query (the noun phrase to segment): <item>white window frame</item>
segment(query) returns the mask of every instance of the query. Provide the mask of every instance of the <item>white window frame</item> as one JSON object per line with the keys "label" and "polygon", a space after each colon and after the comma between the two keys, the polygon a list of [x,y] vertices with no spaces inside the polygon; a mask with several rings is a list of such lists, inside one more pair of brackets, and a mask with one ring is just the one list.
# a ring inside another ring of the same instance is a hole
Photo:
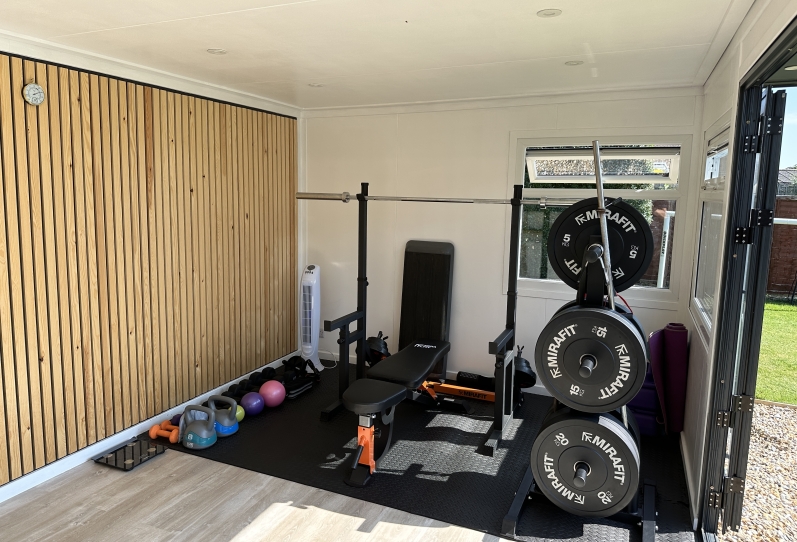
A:
{"label": "white window frame", "polygon": [[[695,229],[693,267],[689,295],[689,311],[698,331],[707,346],[712,344],[712,337],[714,330],[713,323],[716,319],[720,293],[720,284],[719,275],[722,271],[722,266],[718,264],[715,280],[716,293],[714,306],[710,315],[707,314],[696,294],[700,249],[701,224],[704,202],[720,202],[723,207],[723,215],[720,227],[722,232],[725,232],[727,217],[727,207],[725,199],[725,188],[731,171],[727,171],[725,178],[705,179],[705,173],[709,156],[724,148],[729,149],[727,164],[732,164],[732,154],[730,150],[732,136],[727,113],[705,133],[700,181],[700,187],[696,209],[700,216]],[[718,248],[718,258],[721,263],[723,247]]]}
{"label": "white window frame", "polygon": [[[691,163],[693,134],[649,135],[632,133],[628,135],[615,134],[566,137],[559,136],[547,137],[514,137],[514,162],[510,172],[509,195],[513,184],[524,184],[527,148],[535,147],[591,146],[592,140],[597,139],[604,145],[626,145],[667,144],[680,147],[680,158],[678,166],[678,184],[676,188],[667,190],[622,190],[605,187],[607,197],[621,197],[625,199],[664,199],[675,200],[677,212],[686,218],[691,181],[689,167]],[[678,311],[681,282],[681,272],[687,236],[685,231],[689,222],[684,218],[675,229],[675,234],[672,238],[672,255],[669,287],[665,289],[635,286],[621,293],[623,297],[634,306]],[[574,290],[559,280],[518,278],[518,296],[568,301],[574,299]],[[565,188],[553,189],[523,188],[524,198],[550,198],[549,205],[554,205],[556,199],[582,199],[595,196],[594,190]],[[635,182],[629,176],[624,176],[623,183]],[[651,178],[646,178],[645,182],[654,182]],[[504,277],[504,288],[508,285]]]}
{"label": "white window frame", "polygon": [[[624,149],[606,149],[601,151],[602,158],[619,159],[649,159],[653,160],[663,157],[672,158],[673,162],[670,170],[674,173],[673,177],[665,177],[650,175],[608,175],[604,173],[603,178],[604,184],[609,188],[614,184],[642,183],[657,184],[678,184],[680,155],[673,156],[672,149],[654,148]],[[558,183],[567,184],[596,181],[594,176],[549,176],[537,177],[534,161],[539,160],[553,160],[571,157],[592,159],[589,151],[570,149],[553,149],[551,150],[533,150],[531,156],[526,155],[526,165],[529,172],[529,178],[532,185],[536,181],[552,184]]]}

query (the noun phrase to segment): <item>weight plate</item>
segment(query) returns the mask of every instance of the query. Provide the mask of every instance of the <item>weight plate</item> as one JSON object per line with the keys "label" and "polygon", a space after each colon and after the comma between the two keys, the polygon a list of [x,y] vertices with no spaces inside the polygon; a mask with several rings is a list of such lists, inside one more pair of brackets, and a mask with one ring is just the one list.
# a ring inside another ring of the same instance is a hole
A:
{"label": "weight plate", "polygon": [[[645,338],[646,359],[650,358],[649,346],[647,339],[647,335],[640,321],[627,306],[620,302],[616,302],[616,311],[621,314],[631,322],[635,326],[641,337]],[[555,314],[559,313],[570,307],[579,306],[578,300],[574,300],[566,303],[557,310]]]}
{"label": "weight plate", "polygon": [[606,412],[622,406],[632,400],[644,383],[647,368],[646,343],[634,324],[621,314],[604,308],[571,307],[557,313],[545,327],[538,338],[535,350],[535,361],[536,371],[546,389],[558,400],[569,407],[586,412]]}
{"label": "weight plate", "polygon": [[[614,290],[620,292],[633,286],[647,270],[654,253],[653,236],[649,225],[642,215],[628,203],[622,201],[611,204],[607,209],[607,223]],[[583,265],[584,252],[591,243],[592,235],[600,236],[600,226],[597,209],[597,198],[589,198],[573,204],[558,216],[551,227],[548,237],[548,257],[557,276],[572,288],[577,288],[579,276]]]}
{"label": "weight plate", "polygon": [[639,482],[640,463],[639,450],[631,433],[611,414],[590,414],[571,411],[563,416],[560,412],[547,417],[534,442],[531,454],[531,467],[538,487],[548,499],[561,508],[576,515],[606,517],[618,512],[627,506],[636,495]]}

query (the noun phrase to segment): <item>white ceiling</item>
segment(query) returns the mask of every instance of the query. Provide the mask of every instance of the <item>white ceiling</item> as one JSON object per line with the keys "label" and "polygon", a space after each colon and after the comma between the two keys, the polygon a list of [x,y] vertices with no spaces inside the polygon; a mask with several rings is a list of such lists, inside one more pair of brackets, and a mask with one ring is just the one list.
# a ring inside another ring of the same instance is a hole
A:
{"label": "white ceiling", "polygon": [[[0,0],[0,30],[29,36],[261,96],[303,108],[315,108],[544,94],[598,90],[703,85],[753,0],[231,0],[216,2],[201,0]],[[562,9],[562,15],[548,20],[536,16],[537,11],[547,8]],[[224,48],[230,52],[222,56],[208,55],[207,48]],[[585,62],[580,66],[565,66],[571,59]]]}

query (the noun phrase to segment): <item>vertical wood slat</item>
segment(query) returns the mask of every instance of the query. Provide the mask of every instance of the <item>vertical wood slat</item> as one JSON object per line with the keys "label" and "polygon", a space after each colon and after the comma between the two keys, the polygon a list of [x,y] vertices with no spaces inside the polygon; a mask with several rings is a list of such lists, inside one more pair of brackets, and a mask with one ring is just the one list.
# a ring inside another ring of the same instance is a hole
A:
{"label": "vertical wood slat", "polygon": [[[73,70],[0,55],[0,343],[1,399],[6,412],[0,421],[0,485],[290,352],[295,348],[295,227],[293,142],[295,122],[264,113]],[[21,85],[32,80],[45,87],[46,102],[37,108],[21,100]]]}
{"label": "vertical wood slat", "polygon": [[132,399],[130,395],[130,333],[127,321],[127,284],[125,278],[125,238],[124,234],[125,222],[123,208],[123,194],[125,181],[123,174],[126,165],[122,160],[127,151],[123,149],[122,126],[124,120],[119,114],[119,83],[111,78],[108,88],[110,100],[111,158],[111,170],[113,213],[113,231],[116,249],[116,272],[117,316],[119,320],[119,360],[120,372],[122,420],[122,428],[129,427],[132,423]]}
{"label": "vertical wood slat", "polygon": [[240,181],[239,168],[240,162],[238,108],[230,107],[231,120],[231,160],[233,164],[232,168],[231,189],[231,218],[233,267],[236,271],[233,277],[233,320],[235,332],[233,343],[234,373],[243,373],[242,354],[241,283],[241,263],[239,239],[240,235],[240,220],[239,187]]}
{"label": "vertical wood slat", "polygon": [[198,175],[196,147],[196,100],[192,95],[188,100],[188,152],[190,157],[189,162],[190,173],[188,178],[189,186],[189,198],[191,218],[191,269],[189,274],[191,290],[191,298],[194,304],[194,308],[192,321],[193,329],[189,331],[189,341],[192,346],[194,353],[191,367],[196,388],[203,389],[202,381],[202,350],[200,338],[201,334],[199,291],[199,211],[197,207],[197,181]]}
{"label": "vertical wood slat", "polygon": [[149,170],[147,159],[149,155],[148,134],[152,126],[152,122],[147,123],[147,111],[145,94],[148,90],[136,84],[136,122],[138,126],[138,187],[139,221],[141,245],[141,302],[144,342],[144,355],[140,372],[140,397],[142,412],[141,418],[148,418],[155,415],[155,408],[152,398],[152,357],[154,345],[152,338],[152,313],[150,273],[149,216],[147,209],[149,178]]}
{"label": "vertical wood slat", "polygon": [[203,137],[204,114],[203,114],[201,100],[194,100],[195,124],[195,154],[197,158],[197,169],[196,173],[193,206],[196,212],[197,221],[195,225],[196,247],[195,253],[196,263],[195,279],[196,283],[199,322],[200,376],[201,387],[205,389],[210,387],[209,370],[210,370],[207,330],[207,316],[205,294],[205,269],[204,196],[206,172],[206,157],[201,155],[200,150],[204,148]]}
{"label": "vertical wood slat", "polygon": [[178,394],[177,402],[181,403],[191,396],[189,394],[187,354],[187,326],[185,278],[185,269],[183,257],[185,250],[183,240],[185,236],[184,209],[183,201],[184,191],[183,168],[185,158],[183,154],[183,138],[182,99],[181,95],[176,95],[173,102],[174,114],[175,181],[172,194],[173,226],[172,231],[174,244],[173,250],[174,290],[175,301],[174,310],[176,314],[175,329],[179,351],[177,372],[178,384],[177,388]]}
{"label": "vertical wood slat", "polygon": [[263,234],[262,229],[263,217],[260,211],[262,191],[265,176],[264,171],[264,164],[262,152],[262,114],[254,111],[255,133],[253,140],[253,150],[257,174],[255,182],[253,205],[255,212],[255,236],[256,270],[255,276],[256,282],[256,307],[258,328],[256,333],[258,361],[258,366],[266,362],[265,351],[265,336],[263,319],[264,280],[260,270],[263,266]]}
{"label": "vertical wood slat", "polygon": [[[215,362],[213,338],[213,321],[215,320],[212,307],[210,272],[211,264],[210,201],[211,195],[210,188],[211,168],[210,152],[201,152],[202,160],[202,174],[200,182],[200,198],[201,238],[202,244],[200,249],[202,258],[201,273],[203,325],[203,335],[205,342],[205,385],[208,389],[215,386]],[[209,125],[207,101],[198,100],[198,109],[200,113],[201,149],[209,149]]]}
{"label": "vertical wood slat", "polygon": [[220,177],[217,187],[217,193],[219,209],[218,218],[218,237],[219,251],[218,270],[220,277],[219,307],[223,328],[223,340],[222,344],[224,360],[224,381],[229,381],[233,376],[230,356],[232,333],[229,310],[229,285],[230,275],[233,271],[229,263],[227,222],[228,218],[227,203],[227,194],[229,179],[228,169],[229,165],[227,141],[227,120],[225,104],[218,104],[218,132]]}
{"label": "vertical wood slat", "polygon": [[[52,398],[51,361],[48,328],[47,297],[45,273],[47,266],[44,254],[44,234],[42,204],[42,185],[50,181],[49,169],[50,165],[48,145],[43,150],[40,145],[40,138],[47,138],[47,123],[40,127],[38,111],[32,108],[25,108],[27,133],[30,209],[30,230],[33,242],[33,265],[34,279],[31,285],[35,302],[36,338],[35,359],[29,359],[32,409],[36,411],[35,392],[40,393],[38,406],[43,423],[42,428],[43,456],[35,459],[38,466],[55,460],[55,428]],[[36,80],[36,66],[34,62],[25,60],[23,64],[23,76],[25,84]]]}
{"label": "vertical wood slat", "polygon": [[148,233],[150,241],[150,284],[152,347],[152,356],[150,362],[148,381],[154,412],[161,412],[165,409],[162,403],[161,376],[161,363],[163,358],[161,349],[160,298],[158,264],[160,256],[158,250],[157,206],[156,195],[159,185],[159,174],[160,145],[158,140],[160,127],[159,117],[160,113],[158,89],[147,88],[145,92],[146,115],[147,177],[146,195],[148,222]]}
{"label": "vertical wood slat", "polygon": [[97,427],[104,422],[104,403],[102,391],[102,377],[100,332],[98,323],[99,317],[98,266],[96,244],[96,236],[93,163],[93,139],[91,135],[91,107],[89,74],[81,73],[79,80],[79,98],[81,113],[80,131],[82,139],[84,171],[84,187],[87,280],[84,286],[86,293],[82,298],[88,301],[82,315],[85,327],[83,331],[83,342],[84,368],[87,405],[91,405],[87,412],[87,421],[89,428],[89,442],[99,440],[103,432]]}
{"label": "vertical wood slat", "polygon": [[118,131],[119,135],[119,180],[115,203],[119,212],[117,220],[117,229],[121,245],[117,244],[119,266],[120,300],[120,328],[123,338],[123,348],[127,347],[126,354],[122,357],[125,361],[123,368],[124,412],[124,426],[128,427],[139,420],[134,407],[135,400],[133,389],[137,372],[135,368],[137,356],[136,351],[135,322],[135,300],[133,290],[132,253],[132,233],[130,193],[129,131],[127,109],[127,84],[121,81],[116,82],[118,101],[118,111],[115,116],[119,119]]}
{"label": "vertical wood slat", "polygon": [[169,166],[168,185],[164,186],[164,195],[168,194],[168,203],[165,207],[164,211],[168,217],[168,227],[167,276],[171,278],[171,283],[167,284],[167,300],[170,312],[168,321],[171,341],[171,361],[169,367],[169,387],[171,398],[171,406],[183,402],[183,384],[180,365],[182,356],[182,350],[180,342],[180,280],[179,273],[177,239],[177,176],[176,121],[177,109],[174,102],[175,96],[173,92],[167,92],[166,96]]}
{"label": "vertical wood slat", "polygon": [[[91,137],[94,144],[92,148],[92,163],[94,174],[94,222],[96,230],[97,264],[103,271],[107,270],[108,254],[106,246],[107,227],[105,221],[105,173],[103,169],[103,158],[100,104],[100,77],[92,74],[89,78],[89,92],[91,96]],[[97,277],[97,300],[99,316],[100,354],[102,381],[102,390],[97,392],[97,397],[103,397],[102,410],[97,409],[97,434],[101,437],[113,433],[114,427],[113,420],[112,381],[111,360],[110,317],[108,311],[108,280],[107,273],[103,272]],[[101,403],[97,401],[98,408]]]}
{"label": "vertical wood slat", "polygon": [[138,108],[140,104],[137,94],[137,85],[130,83],[124,83],[126,87],[129,154],[130,180],[129,192],[130,196],[130,240],[132,256],[133,302],[135,337],[134,371],[131,367],[131,390],[133,401],[133,420],[134,424],[147,417],[142,399],[141,388],[144,384],[144,351],[142,293],[141,272],[142,267],[140,225],[139,183],[141,150],[138,137],[139,130],[138,117]]}
{"label": "vertical wood slat", "polygon": [[191,221],[192,151],[190,144],[189,98],[181,95],[182,123],[182,142],[183,161],[182,168],[183,172],[180,199],[182,221],[181,264],[182,268],[181,287],[181,298],[185,299],[183,324],[186,330],[186,359],[185,366],[187,373],[187,397],[193,397],[197,395],[196,375],[195,368],[196,357],[194,327],[194,300],[192,282],[192,225]]}
{"label": "vertical wood slat", "polygon": [[[28,412],[27,426],[23,423],[22,430],[28,433],[33,447],[32,455],[24,466],[27,472],[44,464],[43,422],[39,372],[36,318],[36,306],[33,261],[33,233],[31,229],[31,205],[30,190],[31,176],[38,176],[36,171],[30,171],[28,163],[27,132],[24,102],[21,95],[16,93],[12,95],[12,101],[17,172],[17,201],[19,216],[19,226],[21,257],[21,266],[18,286],[22,293],[22,303],[19,314],[25,314],[19,323],[26,323],[21,331],[19,344],[25,347],[17,352],[17,372],[19,393]],[[23,73],[23,60],[11,58],[11,76],[13,85],[18,88],[24,86]]]}
{"label": "vertical wood slat", "polygon": [[2,428],[7,444],[7,450],[0,449],[0,484],[23,475],[22,466],[24,454],[21,439],[20,417],[18,412],[16,383],[15,330],[13,325],[12,294],[14,285],[11,275],[16,260],[11,257],[19,251],[18,241],[15,248],[14,243],[17,233],[16,223],[17,217],[15,201],[11,200],[11,195],[16,193],[14,187],[16,182],[15,159],[13,148],[12,122],[10,97],[10,59],[4,55],[0,55],[0,182],[3,194],[0,198],[0,355],[2,355],[3,397],[5,408],[5,419]]}
{"label": "vertical wood slat", "polygon": [[269,293],[268,297],[269,301],[268,327],[269,329],[269,358],[273,357],[277,349],[275,346],[275,328],[276,316],[274,303],[276,295],[274,283],[274,256],[275,252],[274,237],[274,222],[275,218],[273,206],[274,204],[273,183],[275,167],[274,136],[274,118],[269,116],[267,124],[267,144],[269,156],[268,164],[269,170],[269,181],[266,192],[267,194],[266,207],[268,219],[268,237],[267,241],[268,253],[267,263],[268,275],[267,279]]}
{"label": "vertical wood slat", "polygon": [[214,182],[212,198],[214,205],[213,219],[214,231],[212,241],[214,258],[212,262],[213,267],[214,303],[214,310],[216,325],[216,347],[218,359],[218,386],[230,380],[231,376],[226,369],[227,359],[225,355],[225,347],[227,336],[225,331],[226,321],[223,316],[223,272],[224,264],[222,256],[223,246],[223,223],[222,172],[220,117],[220,105],[216,102],[210,102],[209,106],[212,110],[213,128],[212,132],[214,164]]}
{"label": "vertical wood slat", "polygon": [[[93,371],[91,363],[91,337],[88,258],[86,206],[86,178],[91,175],[87,171],[85,165],[83,142],[83,111],[80,94],[80,73],[73,71],[69,74],[72,137],[74,195],[77,248],[79,311],[80,319],[80,352],[77,375],[83,378],[76,378],[78,393],[82,398],[84,406],[82,418],[83,424],[86,428],[87,442],[91,444],[96,441],[96,425],[93,382]],[[80,427],[80,417],[77,423]]]}
{"label": "vertical wood slat", "polygon": [[210,178],[210,188],[208,192],[208,197],[210,201],[210,208],[207,216],[210,250],[209,269],[208,274],[210,286],[210,304],[212,308],[210,321],[212,329],[211,337],[213,345],[213,387],[218,386],[227,381],[222,379],[224,374],[222,370],[222,357],[220,349],[221,341],[219,329],[219,304],[218,263],[219,259],[218,248],[218,219],[217,214],[219,206],[219,200],[216,188],[218,182],[219,164],[218,166],[219,147],[216,135],[216,119],[213,102],[206,102],[208,112],[207,116],[208,134],[208,171]]}
{"label": "vertical wood slat", "polygon": [[169,327],[167,311],[166,293],[167,289],[166,262],[167,218],[164,214],[164,185],[168,172],[168,156],[166,152],[166,143],[165,92],[156,88],[153,93],[155,159],[154,163],[155,177],[155,211],[156,219],[158,295],[159,303],[159,321],[160,351],[157,359],[158,369],[156,373],[156,389],[160,389],[160,402],[163,410],[170,408],[169,385]]}
{"label": "vertical wood slat", "polygon": [[92,153],[95,233],[96,259],[98,267],[97,280],[97,303],[98,321],[93,323],[97,324],[99,337],[100,356],[94,359],[96,400],[97,434],[99,438],[103,438],[113,431],[113,415],[111,395],[110,346],[109,331],[110,327],[108,309],[108,283],[105,271],[107,259],[106,238],[104,183],[100,102],[100,78],[96,75],[90,75],[89,81],[91,128],[91,137],[93,142]]}
{"label": "vertical wood slat", "polygon": [[119,316],[119,303],[117,273],[117,255],[116,244],[119,240],[116,235],[114,211],[114,177],[112,151],[114,136],[113,128],[111,124],[112,92],[112,81],[105,77],[99,77],[100,95],[100,107],[101,117],[100,122],[102,153],[103,201],[105,240],[105,266],[106,272],[103,280],[107,282],[108,320],[108,333],[110,348],[110,357],[104,360],[104,378],[107,382],[104,387],[106,398],[106,427],[109,434],[120,431],[123,427],[121,372],[121,346]]}
{"label": "vertical wood slat", "polygon": [[[43,222],[46,266],[47,302],[50,349],[53,407],[54,417],[54,435],[50,435],[54,442],[56,459],[66,456],[66,422],[64,398],[63,363],[63,353],[61,339],[61,316],[59,312],[59,300],[58,259],[56,255],[56,235],[57,227],[55,220],[57,210],[54,197],[54,183],[61,184],[60,131],[57,124],[52,123],[58,116],[51,116],[50,103],[46,100],[38,109],[40,136],[39,146],[42,153],[42,218]],[[36,80],[41,82],[46,94],[51,91],[50,81],[54,82],[55,97],[57,94],[57,78],[48,77],[48,67],[44,64],[36,63]],[[6,235],[0,231],[4,242]],[[52,102],[57,106],[57,98]],[[0,434],[5,433],[0,428]]]}
{"label": "vertical wood slat", "polygon": [[77,364],[76,360],[80,355],[80,323],[77,292],[77,250],[74,209],[73,162],[72,149],[69,71],[63,68],[57,68],[59,95],[62,173],[62,185],[56,185],[56,205],[60,194],[61,203],[59,215],[63,209],[63,222],[65,262],[64,270],[66,285],[58,290],[62,292],[60,311],[63,319],[70,324],[63,328],[69,332],[66,338],[62,332],[62,339],[68,347],[68,354],[64,356],[65,401],[67,412],[68,453],[71,453],[86,446],[85,434],[84,408],[82,397],[78,395],[78,380],[82,380],[81,372],[76,372]]}

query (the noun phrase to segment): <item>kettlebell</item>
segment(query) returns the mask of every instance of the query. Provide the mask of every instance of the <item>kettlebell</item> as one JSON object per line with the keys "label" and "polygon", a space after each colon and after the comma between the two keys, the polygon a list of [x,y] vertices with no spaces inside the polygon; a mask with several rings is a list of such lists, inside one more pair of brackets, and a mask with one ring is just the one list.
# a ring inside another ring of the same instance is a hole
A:
{"label": "kettlebell", "polygon": [[[208,400],[208,407],[215,412],[215,422],[214,426],[216,432],[219,437],[224,437],[229,436],[237,432],[239,428],[238,421],[236,417],[237,407],[237,402],[233,399],[225,396],[213,395]],[[225,403],[230,408],[221,408],[217,407],[217,403]]]}
{"label": "kettlebell", "polygon": [[209,408],[195,405],[188,405],[180,419],[179,438],[184,447],[191,449],[204,449],[209,447],[216,443],[217,437],[215,426],[215,412]]}

